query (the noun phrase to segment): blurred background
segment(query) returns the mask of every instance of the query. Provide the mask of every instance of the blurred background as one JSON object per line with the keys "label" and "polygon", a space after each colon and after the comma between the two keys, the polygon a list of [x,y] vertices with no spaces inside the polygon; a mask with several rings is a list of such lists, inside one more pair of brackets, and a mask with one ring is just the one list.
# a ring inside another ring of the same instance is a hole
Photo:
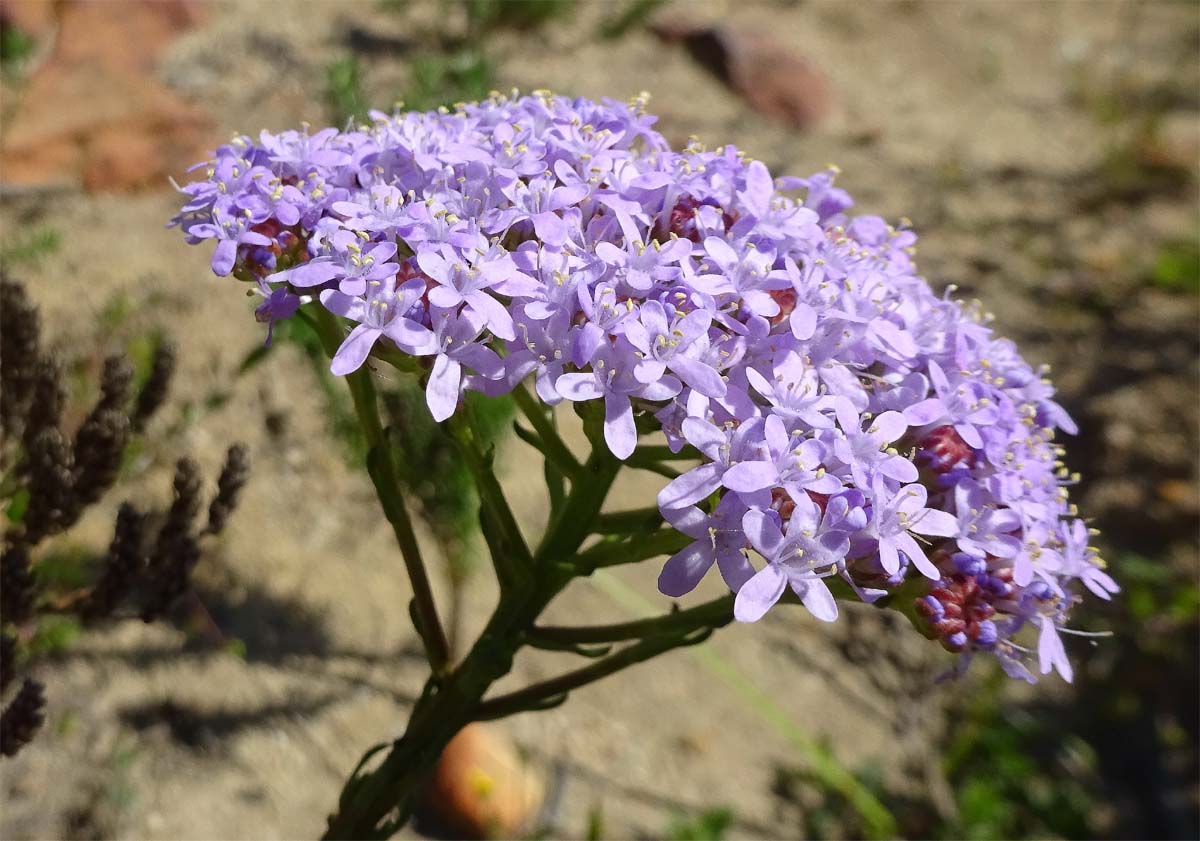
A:
{"label": "blurred background", "polygon": [[[241,507],[195,569],[192,590],[164,623],[121,622],[86,630],[69,617],[45,616],[20,628],[24,664],[46,684],[46,725],[25,751],[1,763],[3,838],[314,838],[364,750],[400,733],[425,668],[408,620],[406,578],[365,473],[348,403],[305,338],[284,328],[270,352],[235,284],[210,276],[207,254],[163,227],[180,203],[169,182],[232,134],[347,123],[374,108],[431,108],[512,88],[621,99],[648,90],[659,128],[677,148],[694,134],[711,147],[732,142],[779,174],[805,175],[835,162],[860,211],[910,219],[921,237],[917,262],[935,287],[980,300],[1033,363],[1047,363],[1081,434],[1065,442],[1069,467],[1084,476],[1072,497],[1101,532],[1099,544],[1124,592],[1110,604],[1090,600],[1073,615],[1075,628],[1113,636],[1070,640],[1077,681],[1015,686],[983,661],[961,682],[933,682],[953,661],[893,616],[854,607],[832,628],[788,610],[577,692],[564,707],[499,723],[490,734],[513,758],[523,797],[507,836],[610,838],[862,837],[871,827],[834,782],[847,769],[889,808],[905,838],[1194,838],[1198,836],[1198,327],[1200,323],[1200,11],[1193,2],[674,2],[667,0],[247,2],[4,0],[0,16],[0,264],[40,309],[47,344],[65,361],[70,402],[86,410],[104,354],[126,352],[144,381],[160,343],[173,341],[177,362],[169,400],[124,457],[119,484],[71,530],[39,547],[34,572],[51,592],[102,554],[120,501],[163,505],[176,458],[187,453],[213,476],[231,440],[246,442],[254,465]],[[457,463],[405,383],[383,380],[388,409],[411,451],[409,481],[439,594],[462,641],[480,628],[495,592],[476,567],[472,501]],[[611,622],[666,609],[653,562],[582,582],[551,607],[550,621]],[[530,534],[541,529],[545,504],[501,403],[491,409],[506,485]],[[521,658],[506,687],[552,675],[571,661],[547,653]],[[662,479],[641,474],[619,486],[617,508],[650,504]],[[428,821],[403,835],[439,831]]]}

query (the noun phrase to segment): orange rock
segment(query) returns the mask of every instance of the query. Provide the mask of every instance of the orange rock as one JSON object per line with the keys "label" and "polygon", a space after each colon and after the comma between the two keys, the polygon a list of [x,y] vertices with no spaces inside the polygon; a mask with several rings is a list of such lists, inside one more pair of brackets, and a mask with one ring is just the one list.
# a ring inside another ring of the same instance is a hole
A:
{"label": "orange rock", "polygon": [[6,186],[83,185],[86,189],[120,191],[164,186],[168,175],[180,174],[215,145],[212,119],[153,78],[153,69],[168,41],[195,23],[199,7],[194,3],[121,0],[114,2],[64,2],[56,5],[58,32],[53,52],[25,83],[0,139],[1,178]]}
{"label": "orange rock", "polygon": [[446,748],[435,769],[423,798],[425,809],[449,829],[466,837],[482,838],[515,837],[527,830],[543,800],[544,788],[540,779],[519,757],[511,743],[498,731],[481,724],[471,724],[458,734]]}
{"label": "orange rock", "polygon": [[36,40],[46,37],[52,34],[56,25],[57,11],[57,3],[52,0],[5,0],[0,6],[0,22],[5,26],[11,26],[30,36]]}
{"label": "orange rock", "polygon": [[104,2],[91,2],[87,0],[72,0],[61,4],[59,17],[60,27],[55,57],[70,66],[88,65],[138,73],[152,72],[164,50],[174,38],[202,22],[203,6],[187,0],[108,0]]}

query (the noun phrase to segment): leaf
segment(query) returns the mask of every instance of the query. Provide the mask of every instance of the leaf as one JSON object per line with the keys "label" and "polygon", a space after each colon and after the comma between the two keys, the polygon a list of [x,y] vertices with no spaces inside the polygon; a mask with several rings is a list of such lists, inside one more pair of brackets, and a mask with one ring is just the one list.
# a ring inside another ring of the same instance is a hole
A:
{"label": "leaf", "polygon": [[13,496],[5,510],[5,515],[11,524],[16,525],[21,525],[30,500],[30,494],[27,488],[19,488]]}

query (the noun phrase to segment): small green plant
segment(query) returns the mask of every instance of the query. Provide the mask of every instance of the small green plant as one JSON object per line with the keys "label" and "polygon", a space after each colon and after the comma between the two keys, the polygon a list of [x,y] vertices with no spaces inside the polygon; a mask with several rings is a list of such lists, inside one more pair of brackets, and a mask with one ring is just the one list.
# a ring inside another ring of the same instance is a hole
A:
{"label": "small green plant", "polygon": [[52,228],[38,228],[21,237],[11,238],[10,242],[0,247],[0,264],[10,269],[34,265],[46,257],[57,252],[61,244],[62,237],[60,232]]}
{"label": "small green plant", "polygon": [[665,0],[629,0],[615,13],[603,21],[598,28],[597,33],[600,38],[607,40],[614,40],[625,36],[635,29],[647,24],[650,16],[660,7],[664,4]]}
{"label": "small green plant", "polygon": [[555,19],[569,16],[575,9],[576,3],[572,0],[468,0],[467,9],[469,25],[473,33],[480,35],[493,28],[536,29]]}
{"label": "small green plant", "polygon": [[0,71],[6,74],[20,73],[24,64],[32,55],[36,46],[36,41],[25,31],[13,26],[3,25],[0,29]]}
{"label": "small green plant", "polygon": [[723,841],[725,834],[733,822],[733,814],[728,808],[713,808],[691,817],[679,814],[668,827],[665,837],[669,841]]}
{"label": "small green plant", "polygon": [[411,82],[402,99],[407,107],[419,110],[429,110],[445,105],[482,98],[495,86],[490,62],[481,50],[467,46],[445,53],[435,53],[416,57],[413,62]]}
{"label": "small green plant", "polygon": [[334,61],[327,67],[327,95],[331,109],[337,114],[340,122],[348,120],[361,121],[366,119],[368,110],[367,100],[364,94],[360,63],[356,57],[351,56]]}
{"label": "small green plant", "polygon": [[1200,243],[1193,239],[1176,241],[1165,244],[1160,250],[1152,270],[1150,278],[1153,285],[1171,291],[1187,293],[1200,293]]}

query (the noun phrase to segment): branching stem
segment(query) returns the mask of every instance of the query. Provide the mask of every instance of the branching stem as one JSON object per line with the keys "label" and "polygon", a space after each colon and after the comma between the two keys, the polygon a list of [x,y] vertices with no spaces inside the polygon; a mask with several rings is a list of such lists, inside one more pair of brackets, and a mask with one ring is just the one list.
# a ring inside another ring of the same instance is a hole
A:
{"label": "branching stem", "polygon": [[506,717],[520,712],[544,709],[562,702],[569,692],[672,649],[701,643],[709,637],[714,629],[705,627],[688,634],[667,634],[648,637],[594,663],[552,679],[534,684],[523,689],[481,702],[476,709],[475,720],[483,721]]}
{"label": "branching stem", "polygon": [[567,478],[573,481],[579,476],[582,466],[562,440],[543,406],[538,403],[522,384],[511,393],[518,408],[532,424],[542,444],[544,454],[550,459]]}
{"label": "branching stem", "polygon": [[[447,670],[450,656],[448,640],[439,618],[429,579],[403,497],[396,470],[393,449],[387,440],[378,411],[378,400],[369,370],[362,367],[346,377],[357,415],[368,445],[368,470],[385,514],[394,531],[413,590],[414,612],[418,620],[418,631],[434,674],[441,675]],[[316,331],[328,356],[332,358],[343,340],[342,327],[335,315],[317,305],[308,322]]]}
{"label": "branching stem", "polygon": [[689,633],[701,628],[717,629],[726,625],[733,620],[734,595],[730,594],[690,608],[679,609],[661,616],[615,624],[584,627],[556,626],[537,626],[527,634],[533,640],[572,645],[617,642],[670,633]]}

